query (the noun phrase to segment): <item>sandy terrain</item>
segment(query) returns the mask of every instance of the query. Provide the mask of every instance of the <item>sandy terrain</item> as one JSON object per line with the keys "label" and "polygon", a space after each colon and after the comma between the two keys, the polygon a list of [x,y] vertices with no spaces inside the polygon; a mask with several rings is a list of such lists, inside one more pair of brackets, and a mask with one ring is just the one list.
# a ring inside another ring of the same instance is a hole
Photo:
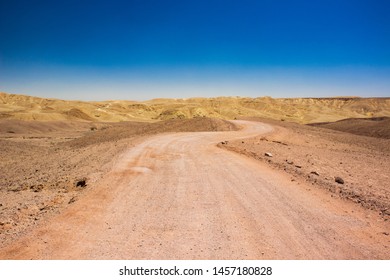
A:
{"label": "sandy terrain", "polygon": [[[0,259],[262,259],[390,259],[390,166],[390,133],[389,128],[390,98],[296,98],[288,99],[225,97],[215,98],[157,99],[143,102],[123,101],[81,102],[0,93],[0,255]],[[231,122],[222,119],[240,119]]]}
{"label": "sandy terrain", "polygon": [[212,131],[237,129],[234,125],[222,120],[200,118],[188,120],[172,120],[156,123],[101,123],[52,121],[46,122],[7,120],[0,120],[0,189],[0,246],[7,244],[47,218],[59,213],[61,209],[75,202],[86,189],[93,188],[96,182],[110,170],[113,158],[117,155],[141,142],[146,136],[173,131]]}
{"label": "sandy terrain", "polygon": [[[379,202],[369,206],[375,209],[370,210],[348,200],[339,199],[333,194],[344,193],[343,187],[355,190],[347,170],[354,175],[367,168],[373,171],[388,159],[388,150],[381,150],[382,141],[372,147],[364,147],[371,142],[360,137],[355,143],[349,142],[344,133],[333,133],[326,139],[327,131],[316,128],[296,125],[237,121],[237,125],[244,127],[242,131],[169,133],[155,135],[132,142],[124,136],[114,142],[100,135],[94,144],[103,149],[118,144],[126,146],[118,156],[114,156],[118,150],[112,150],[113,161],[108,160],[101,176],[89,180],[78,200],[69,204],[57,215],[44,219],[39,226],[24,232],[13,242],[5,242],[0,251],[0,258],[5,259],[279,259],[390,259],[389,221],[385,219],[388,209],[376,210],[388,202],[388,187],[380,178],[372,184],[372,199]],[[303,176],[316,176],[332,183],[336,174],[345,178],[345,185],[333,193],[315,186],[321,186],[318,178],[305,182],[298,172],[286,172],[273,168],[287,159],[293,161],[294,168],[302,170]],[[218,145],[247,154],[249,148],[256,159],[228,151],[215,145],[222,141],[226,144]],[[388,167],[384,166],[375,175],[371,174],[366,180],[376,180],[379,175],[388,176]],[[81,145],[82,149],[75,151],[91,150],[78,138],[61,145]],[[328,158],[321,164],[327,150],[331,155],[333,172],[328,174]],[[222,124],[229,131],[235,128],[226,124],[209,122],[209,130],[214,130]],[[259,161],[264,152],[272,152],[271,162]],[[366,164],[353,166],[354,160]],[[314,170],[320,175],[306,174]],[[375,160],[366,163],[372,154]],[[371,189],[366,183],[364,190]],[[362,157],[354,159],[362,152]],[[361,190],[357,184],[356,191]]]}
{"label": "sandy terrain", "polygon": [[354,134],[379,138],[383,138],[390,139],[390,117],[378,117],[376,118],[368,118],[350,119],[346,119],[340,120],[336,122],[314,123],[309,125],[325,128],[346,132]]}
{"label": "sandy terrain", "polygon": [[[390,167],[388,163],[390,156],[390,139],[383,138],[368,137],[326,129],[266,119],[256,119],[271,124],[275,128],[273,132],[266,135],[261,135],[241,141],[230,141],[225,144],[219,144],[220,147],[236,152],[266,163],[290,176],[292,180],[302,179],[310,184],[330,191],[334,196],[355,202],[366,208],[377,210],[376,214],[388,219],[390,215]],[[335,181],[336,176],[342,178],[345,183],[341,184]],[[350,126],[356,125],[354,119]],[[370,126],[364,130],[372,131]],[[264,155],[269,152],[273,157]],[[362,128],[359,132],[366,133]],[[349,128],[344,123],[344,128]]]}
{"label": "sandy terrain", "polygon": [[300,123],[331,122],[348,118],[360,118],[390,116],[390,98],[355,98],[351,97],[345,98],[275,98],[267,97],[252,98],[238,97],[199,98],[177,99],[156,99],[142,102],[128,101],[112,101],[92,102],[70,101],[34,97],[22,95],[0,93],[0,119],[7,119],[53,121],[103,121],[107,122],[124,121],[145,121],[166,120],[174,118],[181,119],[197,117],[206,117],[228,119],[247,117],[264,117],[279,120],[291,121]]}

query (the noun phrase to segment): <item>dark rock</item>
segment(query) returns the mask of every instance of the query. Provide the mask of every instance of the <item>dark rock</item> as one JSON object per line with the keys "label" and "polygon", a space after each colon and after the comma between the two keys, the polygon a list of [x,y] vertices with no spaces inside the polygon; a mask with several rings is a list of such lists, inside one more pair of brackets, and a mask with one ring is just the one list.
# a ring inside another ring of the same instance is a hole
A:
{"label": "dark rock", "polygon": [[75,183],[76,188],[77,187],[79,187],[83,188],[87,186],[87,179],[85,178],[80,178],[82,179],[77,179]]}
{"label": "dark rock", "polygon": [[268,157],[273,157],[272,153],[266,152],[264,155]]}
{"label": "dark rock", "polygon": [[335,182],[339,183],[340,184],[344,184],[344,180],[340,177],[335,177]]}
{"label": "dark rock", "polygon": [[42,191],[43,187],[43,185],[37,185],[39,186],[34,185],[32,186],[30,186],[30,190],[34,192],[38,192]]}

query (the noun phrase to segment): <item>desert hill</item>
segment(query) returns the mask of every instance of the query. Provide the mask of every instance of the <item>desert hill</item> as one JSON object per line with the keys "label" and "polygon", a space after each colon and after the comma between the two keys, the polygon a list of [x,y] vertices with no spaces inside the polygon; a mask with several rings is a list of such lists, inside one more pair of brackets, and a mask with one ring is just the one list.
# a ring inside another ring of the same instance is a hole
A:
{"label": "desert hill", "polygon": [[353,134],[373,137],[390,139],[390,117],[377,117],[375,118],[360,118],[352,119],[354,118],[345,119],[334,122],[315,123],[309,125],[325,128],[346,132]]}
{"label": "desert hill", "polygon": [[234,97],[199,98],[177,99],[155,99],[143,102],[129,101],[113,101],[91,102],[59,100],[12,94],[0,93],[0,119],[55,121],[71,120],[76,121],[116,122],[121,121],[153,121],[173,119],[182,119],[198,117],[206,117],[226,119],[231,119],[249,116],[254,117],[263,117],[300,123],[331,122],[348,118],[360,118],[390,116],[390,98],[367,98],[347,97],[325,98],[280,98],[262,97],[256,98]]}

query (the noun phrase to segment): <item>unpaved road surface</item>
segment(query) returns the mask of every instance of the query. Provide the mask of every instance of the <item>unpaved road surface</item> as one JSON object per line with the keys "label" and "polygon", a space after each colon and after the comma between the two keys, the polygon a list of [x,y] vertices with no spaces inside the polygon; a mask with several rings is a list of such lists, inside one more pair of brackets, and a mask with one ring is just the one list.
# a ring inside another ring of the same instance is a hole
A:
{"label": "unpaved road surface", "polygon": [[390,258],[388,227],[388,222],[382,221],[371,212],[351,203],[331,198],[330,194],[324,191],[312,189],[304,183],[292,182],[288,176],[272,169],[262,163],[216,147],[216,142],[253,136],[273,130],[269,125],[240,121],[246,129],[236,132],[207,132],[164,134],[152,137],[116,158],[111,171],[95,186],[60,214],[0,251],[0,259],[386,259]]}

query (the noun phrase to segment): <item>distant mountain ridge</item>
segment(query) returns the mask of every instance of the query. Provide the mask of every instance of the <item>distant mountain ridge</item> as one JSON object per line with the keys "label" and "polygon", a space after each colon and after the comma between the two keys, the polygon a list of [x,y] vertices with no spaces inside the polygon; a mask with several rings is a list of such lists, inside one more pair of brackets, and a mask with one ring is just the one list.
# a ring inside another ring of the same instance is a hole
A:
{"label": "distant mountain ridge", "polygon": [[347,97],[321,98],[282,98],[260,97],[256,98],[236,97],[197,98],[175,99],[155,99],[142,102],[121,100],[111,101],[94,101],[90,102],[82,101],[72,101],[50,98],[43,98],[16,94],[0,93],[0,119],[37,120],[41,121],[58,120],[99,121],[115,122],[120,121],[153,121],[180,118],[209,117],[225,119],[232,119],[242,117],[264,117],[301,123],[324,122],[330,122],[348,118],[360,118],[390,116],[390,98],[369,98]]}

